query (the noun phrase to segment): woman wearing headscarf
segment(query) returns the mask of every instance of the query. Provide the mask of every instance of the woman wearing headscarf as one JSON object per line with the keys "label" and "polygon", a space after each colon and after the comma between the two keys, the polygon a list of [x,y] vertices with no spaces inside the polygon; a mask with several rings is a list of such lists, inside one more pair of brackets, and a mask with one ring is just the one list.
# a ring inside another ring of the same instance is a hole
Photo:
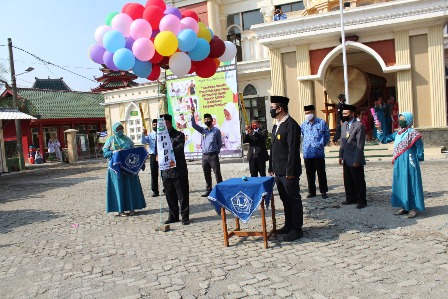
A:
{"label": "woman wearing headscarf", "polygon": [[241,135],[239,121],[238,112],[237,112],[235,103],[230,102],[225,106],[224,111],[225,120],[223,123],[221,129],[222,138],[224,145],[224,150],[237,150],[241,143]]}
{"label": "woman wearing headscarf", "polygon": [[379,97],[374,106],[375,112],[378,118],[381,123],[381,130],[387,135],[391,133],[390,126],[391,122],[391,118],[389,108],[389,106],[383,102],[383,98]]}
{"label": "woman wearing headscarf", "polygon": [[[124,211],[129,211],[129,215],[134,215],[136,210],[145,208],[146,204],[138,175],[131,175],[122,171],[119,177],[110,167],[107,174],[106,201],[106,212],[118,212],[118,216],[128,216]],[[113,135],[106,142],[103,148],[103,156],[110,160],[115,152],[133,148],[134,144],[132,140],[124,134],[122,124],[119,122],[115,122],[112,127]]]}
{"label": "woman wearing headscarf", "polygon": [[421,134],[412,128],[413,122],[413,115],[409,112],[402,112],[399,116],[398,120],[400,128],[397,132],[387,135],[381,130],[381,123],[377,124],[378,134],[378,140],[384,144],[394,141],[394,154],[392,162],[394,166],[392,192],[391,202],[393,207],[401,208],[394,215],[401,215],[408,214],[407,218],[412,218],[416,217],[418,211],[424,211],[424,202],[422,180],[419,162],[424,160],[424,152],[423,143],[421,138]]}

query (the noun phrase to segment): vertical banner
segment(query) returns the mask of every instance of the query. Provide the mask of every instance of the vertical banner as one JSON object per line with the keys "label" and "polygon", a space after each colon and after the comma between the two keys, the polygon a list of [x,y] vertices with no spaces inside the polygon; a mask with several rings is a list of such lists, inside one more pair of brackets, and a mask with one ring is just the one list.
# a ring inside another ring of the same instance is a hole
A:
{"label": "vertical banner", "polygon": [[160,170],[165,170],[176,167],[176,163],[171,141],[165,122],[163,118],[159,118],[157,124],[157,144],[158,162]]}
{"label": "vertical banner", "polygon": [[242,157],[241,128],[238,100],[236,68],[236,63],[235,59],[229,62],[221,63],[217,70],[216,74],[209,78],[201,78],[193,73],[182,78],[178,78],[168,70],[166,84],[167,89],[168,109],[170,114],[173,115],[173,126],[184,133],[185,137],[185,154],[187,158],[202,155],[201,142],[202,138],[201,134],[192,128],[191,121],[191,107],[196,110],[194,117],[197,124],[204,127],[203,115],[206,113],[211,114],[213,118],[213,125],[221,131],[223,143],[220,156],[225,157]]}

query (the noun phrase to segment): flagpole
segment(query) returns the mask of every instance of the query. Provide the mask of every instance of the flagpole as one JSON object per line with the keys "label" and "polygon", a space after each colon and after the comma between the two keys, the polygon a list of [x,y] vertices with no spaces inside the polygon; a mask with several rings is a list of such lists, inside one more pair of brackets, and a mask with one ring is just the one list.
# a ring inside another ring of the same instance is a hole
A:
{"label": "flagpole", "polygon": [[343,18],[344,5],[342,0],[339,0],[340,8],[340,13],[341,33],[342,48],[343,60],[344,81],[344,85],[346,102],[347,104],[351,103],[349,101],[348,80],[347,67],[346,46],[345,38],[344,23],[344,16]]}

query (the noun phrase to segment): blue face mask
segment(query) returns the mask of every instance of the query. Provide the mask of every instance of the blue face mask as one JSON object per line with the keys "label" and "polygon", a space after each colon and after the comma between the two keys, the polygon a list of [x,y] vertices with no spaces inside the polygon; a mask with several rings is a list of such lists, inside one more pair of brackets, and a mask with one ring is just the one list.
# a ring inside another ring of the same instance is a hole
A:
{"label": "blue face mask", "polygon": [[116,130],[116,135],[120,137],[124,135],[124,131],[122,130]]}

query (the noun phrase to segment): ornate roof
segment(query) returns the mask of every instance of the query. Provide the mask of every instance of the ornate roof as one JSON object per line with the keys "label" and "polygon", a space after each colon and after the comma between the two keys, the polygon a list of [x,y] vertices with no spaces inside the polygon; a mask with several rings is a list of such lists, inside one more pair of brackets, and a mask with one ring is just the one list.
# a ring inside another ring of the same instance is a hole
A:
{"label": "ornate roof", "polygon": [[47,78],[49,79],[40,79],[36,77],[35,80],[36,80],[32,87],[32,88],[39,89],[52,90],[71,91],[71,90],[68,86],[64,81],[62,77],[58,79],[53,79]]}
{"label": "ornate roof", "polygon": [[[89,92],[59,91],[28,88],[18,88],[20,111],[34,116],[41,119],[53,119],[76,118],[98,118],[105,117],[104,107],[99,104],[104,103],[104,98],[101,94]],[[12,102],[12,96],[11,91],[7,90],[0,97],[0,107],[13,107]]]}

